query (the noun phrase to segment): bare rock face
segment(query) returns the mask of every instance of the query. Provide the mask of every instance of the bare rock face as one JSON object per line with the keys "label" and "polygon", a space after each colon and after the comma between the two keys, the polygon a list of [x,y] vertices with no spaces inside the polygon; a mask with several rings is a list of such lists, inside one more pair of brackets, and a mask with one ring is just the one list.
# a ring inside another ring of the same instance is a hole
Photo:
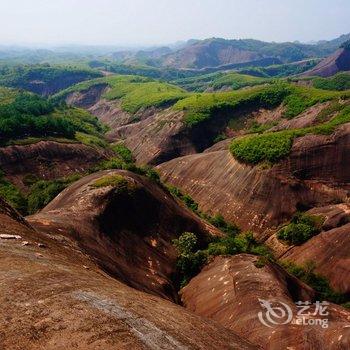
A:
{"label": "bare rock face", "polygon": [[15,146],[11,146],[0,148],[0,167],[5,173],[7,178],[21,188],[25,187],[23,183],[24,177],[29,174],[37,176],[38,178],[47,180],[66,176],[73,173],[84,172],[101,161],[107,159],[111,154],[107,151],[98,149],[81,144],[75,143],[70,144],[66,143],[61,143],[49,141],[40,141],[40,142],[28,145]]}
{"label": "bare rock face", "polygon": [[51,232],[50,227],[46,226],[48,234],[36,231],[32,228],[12,209],[0,199],[0,231],[5,234],[18,234],[23,238],[16,240],[0,240],[0,300],[2,307],[0,311],[0,348],[11,350],[27,349],[31,350],[42,349],[51,350],[76,349],[80,350],[153,349],[159,350],[172,349],[258,349],[231,331],[213,322],[205,320],[162,298],[138,291],[112,278],[99,268],[74,239],[58,232]]}
{"label": "bare rock face", "polygon": [[69,105],[82,108],[89,108],[91,107],[99,101],[102,95],[106,90],[107,88],[107,84],[103,83],[101,83],[81,92],[76,92],[71,94],[67,96],[66,101],[67,105]]}
{"label": "bare rock face", "polygon": [[290,156],[269,169],[243,164],[234,159],[228,151],[218,151],[192,155],[172,160],[158,166],[163,180],[181,188],[185,192],[189,194],[199,203],[202,210],[221,213],[227,220],[236,222],[244,229],[251,229],[259,233],[264,238],[263,232],[275,228],[290,218],[297,210],[330,204],[336,201],[347,201],[350,173],[350,169],[347,165],[350,161],[350,124],[346,124],[331,136],[323,136],[309,135],[295,140]]}
{"label": "bare rock face", "polygon": [[[121,281],[135,288],[173,300],[177,300],[177,294],[170,277],[175,273],[176,253],[171,241],[186,231],[195,232],[204,241],[211,234],[220,234],[216,229],[201,220],[181,204],[174,200],[172,196],[156,183],[136,174],[124,171],[104,171],[87,176],[73,184],[63,192],[38,214],[28,218],[29,222],[35,227],[42,230],[46,230],[52,234],[57,233],[64,233],[69,237],[74,237],[82,250],[86,252],[106,271]],[[97,180],[113,177],[122,178],[122,187],[107,185],[103,187],[94,187]]]}
{"label": "bare rock face", "polygon": [[[288,349],[302,350],[309,349],[315,350],[348,349],[350,345],[350,312],[334,304],[328,306],[329,315],[320,317],[328,319],[328,328],[324,328],[320,325],[297,325],[297,308],[295,302],[313,300],[313,291],[291,276],[278,266],[270,263],[262,267],[255,267],[258,257],[242,254],[231,257],[217,257],[208,265],[181,291],[182,300],[185,307],[199,315],[216,321],[265,349],[273,350]],[[288,312],[285,317],[271,319],[276,323],[269,321],[266,316],[266,311],[263,307],[263,300],[273,301],[285,310],[290,309],[292,317],[288,320]],[[259,320],[259,312],[265,324]],[[309,315],[308,319],[319,317]]]}
{"label": "bare rock face", "polygon": [[350,71],[350,49],[340,48],[332,55],[321,61],[317,66],[310,70],[302,74],[302,76],[315,76],[328,77],[336,74],[341,71]]}
{"label": "bare rock face", "polygon": [[337,205],[320,208],[316,208],[310,211],[310,214],[317,215],[321,215],[326,219],[323,225],[324,231],[319,234],[300,246],[295,246],[290,249],[280,257],[281,259],[291,261],[299,265],[312,261],[315,265],[315,271],[326,277],[334,289],[343,293],[350,293],[350,209],[348,204]]}

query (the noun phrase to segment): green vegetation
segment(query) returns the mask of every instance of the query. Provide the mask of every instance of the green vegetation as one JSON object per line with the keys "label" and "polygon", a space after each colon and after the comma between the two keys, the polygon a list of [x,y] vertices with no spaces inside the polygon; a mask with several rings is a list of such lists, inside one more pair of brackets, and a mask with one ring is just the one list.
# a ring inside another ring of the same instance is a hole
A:
{"label": "green vegetation", "polygon": [[265,161],[273,163],[277,162],[288,155],[292,146],[294,136],[292,132],[278,132],[274,133],[270,133],[259,135],[249,136],[234,140],[230,146],[230,150],[234,157],[243,162],[253,164],[257,164]]}
{"label": "green vegetation", "polygon": [[310,286],[317,292],[321,300],[327,300],[334,303],[341,304],[349,302],[349,296],[339,293],[335,291],[330,287],[329,282],[326,278],[314,272],[315,268],[315,264],[312,262],[308,262],[303,266],[299,266],[291,262],[283,262],[282,265],[288,272]]}
{"label": "green vegetation", "polygon": [[196,203],[190,195],[186,194],[184,194],[181,190],[176,187],[171,185],[167,185],[166,187],[173,196],[181,200],[189,209],[198,214],[199,214],[198,207],[198,203]]}
{"label": "green vegetation", "polygon": [[350,74],[348,73],[340,73],[328,78],[314,78],[312,82],[314,87],[320,89],[325,90],[340,91],[349,90],[350,88]]}
{"label": "green vegetation", "polygon": [[180,288],[184,287],[190,280],[192,278],[199,273],[201,269],[211,256],[226,255],[234,255],[242,253],[248,253],[258,255],[266,258],[267,259],[273,259],[272,254],[268,248],[258,243],[251,232],[238,234],[237,232],[233,232],[226,234],[222,237],[210,237],[208,243],[203,245],[200,247],[197,236],[193,233],[185,232],[177,239],[173,241],[173,243],[177,249],[178,253],[177,267],[180,281]]}
{"label": "green vegetation", "polygon": [[316,59],[295,63],[283,64],[277,65],[273,65],[265,67],[249,67],[238,70],[240,74],[246,74],[258,77],[271,78],[281,78],[290,76],[300,74],[306,71],[315,67],[320,60]]}
{"label": "green vegetation", "polygon": [[233,140],[230,146],[230,150],[234,157],[243,162],[251,164],[257,164],[265,161],[275,163],[289,155],[293,142],[294,138],[304,136],[307,134],[323,134],[328,135],[333,133],[338,126],[350,122],[350,107],[345,104],[340,112],[329,121],[319,125],[300,129],[286,130],[272,133],[271,131],[264,134],[247,136]]}
{"label": "green vegetation", "polygon": [[163,107],[174,103],[185,96],[186,92],[179,87],[147,78],[146,77],[130,76],[124,75],[126,76],[111,76],[92,80],[78,84],[67,89],[54,96],[54,100],[60,100],[72,92],[77,91],[84,91],[93,86],[103,85],[107,85],[110,89],[102,96],[110,100],[120,99],[122,109],[130,113],[135,113],[140,109],[152,107]]}
{"label": "green vegetation", "polygon": [[289,93],[289,87],[285,84],[272,84],[274,85],[262,87],[256,87],[249,89],[229,92],[193,94],[188,97],[181,100],[176,103],[173,108],[177,110],[181,110],[185,111],[185,123],[189,126],[193,126],[201,123],[215,116],[219,113],[233,113],[245,107],[251,107],[253,106],[257,108],[266,107],[274,107],[281,103]]}
{"label": "green vegetation", "polygon": [[27,197],[27,210],[26,210],[28,214],[33,214],[44,207],[48,204],[61,192],[72,183],[76,181],[81,178],[81,175],[76,174],[61,179],[49,180],[48,181],[44,180],[30,179],[29,180],[27,176],[27,183],[34,182],[30,187],[30,191]]}
{"label": "green vegetation", "polygon": [[285,118],[289,119],[293,118],[303,112],[308,108],[318,103],[329,101],[335,99],[345,99],[350,97],[350,91],[344,92],[328,91],[312,88],[301,86],[291,86],[291,92],[284,101],[286,107]]}
{"label": "green vegetation", "polygon": [[4,198],[8,203],[16,209],[21,212],[26,212],[26,205],[27,205],[25,196],[10,182],[5,178],[3,173],[0,169],[0,197]]}
{"label": "green vegetation", "polygon": [[92,143],[90,140],[84,139],[80,133],[91,135],[95,137],[95,144],[98,143],[96,138],[100,138],[100,146],[105,147],[106,145],[102,140],[102,134],[107,130],[99,122],[96,118],[86,111],[76,108],[68,108],[64,106],[58,106],[51,101],[34,94],[7,89],[0,89],[0,135],[1,145],[5,145],[9,143],[17,143],[21,140],[25,140],[25,144],[38,139],[69,139],[73,140],[76,138],[88,144]]}
{"label": "green vegetation", "polygon": [[208,89],[218,90],[224,87],[228,87],[233,90],[237,90],[246,87],[252,86],[259,85],[271,82],[270,79],[256,77],[251,75],[241,74],[239,72],[235,72],[225,73],[219,72],[217,73],[213,73],[196,76],[172,81],[172,83],[181,87],[189,91],[203,92]]}
{"label": "green vegetation", "polygon": [[40,94],[46,94],[46,92],[50,92],[50,93],[58,91],[59,89],[63,89],[80,81],[96,78],[102,76],[100,72],[89,69],[85,69],[68,66],[51,66],[47,64],[40,64],[38,65],[28,65],[6,66],[1,69],[0,74],[0,85],[10,87],[25,89]]}
{"label": "green vegetation", "polygon": [[134,184],[132,183],[122,175],[109,175],[96,180],[92,185],[92,187],[99,188],[107,187],[110,186],[114,187],[115,192],[119,194],[132,194],[136,188]]}
{"label": "green vegetation", "polygon": [[126,163],[133,163],[134,161],[134,159],[131,150],[127,148],[124,144],[120,143],[112,145],[111,146],[112,150]]}
{"label": "green vegetation", "polygon": [[285,241],[291,245],[300,245],[304,243],[314,236],[321,232],[322,225],[325,218],[319,216],[315,216],[303,213],[297,213],[292,219],[290,223],[284,227],[277,233],[277,237],[281,240]]}
{"label": "green vegetation", "polygon": [[244,87],[259,85],[264,84],[271,82],[271,80],[238,73],[234,72],[232,73],[228,73],[216,79],[212,82],[211,86],[214,90],[218,90],[225,86],[229,87],[234,90],[236,90],[240,89]]}
{"label": "green vegetation", "polygon": [[29,174],[24,179],[24,184],[29,187],[28,195],[24,195],[21,191],[5,178],[3,173],[0,174],[0,196],[5,199],[8,203],[24,215],[33,214],[44,207],[50,202],[62,191],[68,186],[79,179],[82,175],[72,175],[64,178],[52,180],[40,180],[34,176]]}

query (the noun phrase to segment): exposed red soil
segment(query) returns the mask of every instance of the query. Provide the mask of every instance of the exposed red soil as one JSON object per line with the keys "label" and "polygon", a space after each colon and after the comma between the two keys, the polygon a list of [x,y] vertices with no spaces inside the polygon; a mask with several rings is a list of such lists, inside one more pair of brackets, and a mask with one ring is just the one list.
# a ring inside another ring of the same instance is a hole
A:
{"label": "exposed red soil", "polygon": [[[148,179],[126,171],[104,171],[87,176],[73,184],[63,192],[38,214],[28,218],[29,222],[36,228],[54,233],[64,234],[77,240],[80,248],[91,256],[105,270],[118,279],[135,288],[173,300],[177,300],[177,294],[171,278],[175,272],[176,253],[171,241],[186,231],[195,232],[203,241],[211,234],[221,234],[214,227],[201,220],[181,204],[174,200],[170,194]],[[94,189],[93,185],[96,180],[110,175],[120,175],[129,181],[133,189],[129,191],[120,193],[111,186]]]}
{"label": "exposed red soil", "polygon": [[[299,325],[295,324],[297,312],[296,301],[313,301],[313,291],[291,276],[278,266],[270,263],[260,268],[256,267],[257,257],[244,254],[231,257],[217,257],[208,265],[181,291],[182,300],[186,308],[200,315],[216,321],[265,349],[274,350],[286,349],[303,350],[316,350],[348,349],[350,345],[350,312],[345,309],[333,304],[328,305],[329,328],[323,328],[319,326]],[[262,324],[258,317],[258,313],[263,311],[258,299],[281,302],[286,304],[291,308],[293,315],[291,323],[274,325],[270,324],[271,328]]]}
{"label": "exposed red soil", "polygon": [[25,188],[23,181],[24,177],[29,174],[37,176],[40,179],[48,180],[66,176],[75,173],[83,173],[99,162],[111,156],[110,152],[77,143],[63,143],[48,141],[41,141],[28,145],[10,146],[0,148],[0,167],[5,173],[7,178],[20,188]]}
{"label": "exposed red soil", "polygon": [[341,205],[331,206],[320,208],[315,208],[309,212],[314,215],[322,215],[325,219],[324,226],[324,231],[312,238],[308,241],[300,246],[293,247],[279,258],[291,261],[299,265],[302,265],[310,261],[314,262],[315,266],[315,271],[326,277],[330,282],[331,286],[335,289],[343,293],[350,293],[350,210],[348,205],[343,204]]}
{"label": "exposed red soil", "polygon": [[302,74],[302,76],[315,76],[328,77],[336,74],[341,71],[350,71],[350,50],[344,49],[342,48],[337,50],[334,54],[321,61],[317,66],[310,70]]}
{"label": "exposed red soil", "polygon": [[85,252],[82,252],[74,238],[63,235],[47,226],[47,233],[42,233],[30,228],[20,216],[0,200],[0,229],[2,234],[18,234],[22,238],[8,240],[0,239],[0,300],[2,307],[0,311],[0,349],[13,350],[35,350],[39,349],[52,350],[76,349],[80,350],[153,349],[157,350],[180,349],[256,349],[233,332],[213,322],[201,318],[170,302],[156,296],[137,291],[112,278],[102,271]]}
{"label": "exposed red soil", "polygon": [[269,169],[242,164],[233,158],[229,151],[220,151],[192,155],[180,158],[161,164],[158,168],[164,180],[180,188],[185,192],[189,194],[199,203],[202,210],[221,213],[227,220],[236,222],[245,230],[250,229],[259,233],[262,239],[264,231],[276,227],[290,218],[297,210],[330,204],[335,201],[346,201],[348,194],[348,182],[350,178],[350,169],[347,165],[350,161],[350,123],[340,128],[333,136],[320,136],[310,135],[296,139],[289,157]]}

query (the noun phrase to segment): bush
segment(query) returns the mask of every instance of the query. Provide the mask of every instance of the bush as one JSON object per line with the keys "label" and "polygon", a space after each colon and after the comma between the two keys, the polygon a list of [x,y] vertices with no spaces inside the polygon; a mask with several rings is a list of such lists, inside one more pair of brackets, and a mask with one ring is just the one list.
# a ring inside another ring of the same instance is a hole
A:
{"label": "bush", "polygon": [[27,214],[27,202],[25,197],[21,192],[20,190],[15,187],[12,183],[5,179],[3,172],[0,169],[0,196],[6,201],[13,207],[24,215]]}
{"label": "bush", "polygon": [[329,90],[338,91],[349,90],[350,88],[350,74],[348,73],[339,73],[329,78],[315,78],[313,81],[313,86],[316,88],[324,90]]}
{"label": "bush", "polygon": [[184,287],[189,281],[192,278],[200,272],[200,270],[207,261],[210,256],[227,255],[233,255],[241,253],[249,253],[265,257],[266,260],[272,260],[273,256],[269,249],[256,241],[251,232],[247,232],[243,234],[238,235],[234,232],[227,234],[223,237],[211,237],[211,241],[207,246],[202,249],[199,249],[197,236],[194,234],[189,232],[185,232],[177,239],[172,242],[178,250],[178,256],[177,267],[181,282],[181,287]]}
{"label": "bush", "polygon": [[65,178],[53,180],[40,180],[36,182],[30,187],[30,191],[27,197],[28,204],[28,208],[27,210],[29,214],[33,214],[47,205],[60,193],[67,187],[72,183],[76,181],[81,178],[81,175],[72,175]]}
{"label": "bush", "polygon": [[175,197],[181,200],[189,209],[198,214],[200,214],[198,210],[198,203],[196,203],[190,195],[182,193],[181,190],[174,186],[168,185],[167,188],[170,193]]}
{"label": "bush", "polygon": [[345,295],[335,291],[331,288],[328,280],[324,277],[314,272],[315,268],[315,262],[307,262],[304,266],[300,266],[288,261],[286,261],[281,264],[288,272],[302,281],[313,288],[319,295],[323,300],[327,300],[339,304],[349,302],[349,297]]}
{"label": "bush", "polygon": [[314,216],[306,214],[298,213],[293,218],[289,224],[283,228],[277,233],[277,237],[281,240],[285,241],[292,245],[300,245],[304,243],[314,236],[320,233],[322,226],[323,222],[323,218],[318,216]]}
{"label": "bush", "polygon": [[180,288],[184,287],[190,280],[192,278],[199,273],[200,270],[207,260],[206,254],[204,252],[197,250],[198,246],[198,241],[197,236],[193,233],[189,232],[185,232],[177,239],[173,240],[174,245],[178,251],[177,268],[179,274],[181,279],[180,284]]}
{"label": "bush", "polygon": [[131,150],[129,149],[124,145],[120,143],[119,144],[115,144],[111,146],[112,149],[124,162],[129,163],[133,163],[134,161],[134,159]]}
{"label": "bush", "polygon": [[278,132],[274,133],[270,133],[259,135],[249,136],[233,140],[230,146],[230,150],[234,157],[243,162],[253,164],[257,164],[266,161],[273,163],[277,162],[289,154],[293,143],[294,135],[292,132]]}

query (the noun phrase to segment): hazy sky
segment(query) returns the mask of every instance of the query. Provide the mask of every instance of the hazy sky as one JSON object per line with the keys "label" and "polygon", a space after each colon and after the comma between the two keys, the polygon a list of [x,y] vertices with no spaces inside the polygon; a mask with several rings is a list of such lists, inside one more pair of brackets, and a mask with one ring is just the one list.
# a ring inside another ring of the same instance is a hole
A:
{"label": "hazy sky", "polygon": [[350,32],[350,0],[344,0],[145,0],[0,0],[0,44],[26,44],[30,43],[47,44],[59,44],[78,43],[85,44],[140,45],[164,44],[192,38],[222,37],[229,38],[253,38],[270,41],[305,41],[335,38],[341,34]]}

